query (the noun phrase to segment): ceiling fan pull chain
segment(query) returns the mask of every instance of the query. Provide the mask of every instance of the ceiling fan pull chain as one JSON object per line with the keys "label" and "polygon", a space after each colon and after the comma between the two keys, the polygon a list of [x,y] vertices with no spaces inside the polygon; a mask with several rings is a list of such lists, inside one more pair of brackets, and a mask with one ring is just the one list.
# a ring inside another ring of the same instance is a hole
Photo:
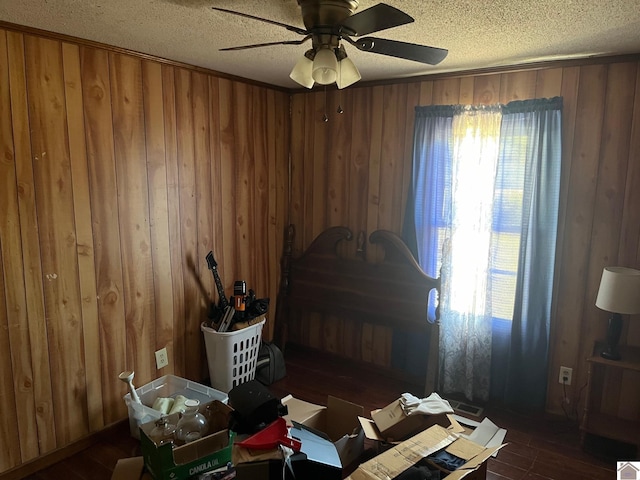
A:
{"label": "ceiling fan pull chain", "polygon": [[327,93],[326,86],[324,86],[324,109],[323,122],[328,122],[329,120],[327,113]]}
{"label": "ceiling fan pull chain", "polygon": [[[344,111],[341,106],[341,93],[342,89],[338,88],[338,105],[337,112],[338,114],[342,114],[345,112]],[[342,72],[342,61],[338,63],[339,74],[339,78],[341,78]]]}

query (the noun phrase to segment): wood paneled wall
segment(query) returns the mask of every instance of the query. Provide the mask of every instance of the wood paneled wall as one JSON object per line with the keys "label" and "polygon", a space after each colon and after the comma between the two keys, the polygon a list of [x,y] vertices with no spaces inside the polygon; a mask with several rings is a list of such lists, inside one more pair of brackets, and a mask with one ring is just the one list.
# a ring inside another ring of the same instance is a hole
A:
{"label": "wood paneled wall", "polygon": [[[556,379],[560,364],[574,368],[574,383],[567,391],[572,402],[578,401],[586,376],[586,361],[595,339],[604,337],[607,315],[593,305],[603,266],[617,264],[640,268],[640,60],[636,57],[489,74],[440,76],[420,81],[373,86],[355,86],[343,91],[288,93],[118,51],[9,29],[0,30],[0,412],[0,473],[60,448],[127,416],[122,400],[126,387],[115,378],[124,369],[134,369],[138,386],[168,372],[199,380],[207,375],[199,326],[214,286],[203,259],[213,249],[227,290],[240,277],[260,296],[276,298],[284,226],[289,221],[298,227],[294,254],[299,254],[319,232],[332,225],[346,225],[356,234],[383,228],[400,233],[410,177],[414,106],[434,104],[482,104],[560,95],[564,97],[564,145],[560,232],[549,373],[548,411],[560,411],[562,390]],[[391,332],[385,328],[332,318],[324,322],[312,318],[297,331],[297,342],[388,367],[391,356]],[[622,341],[640,346],[640,322],[626,322]],[[154,350],[167,346],[171,367],[155,371]],[[381,252],[369,247],[366,255],[374,260]]]}
{"label": "wood paneled wall", "polygon": [[[0,28],[0,412],[0,473],[57,449],[128,416],[122,397],[128,390],[116,377],[122,370],[135,370],[135,383],[140,386],[168,372],[199,381],[208,375],[200,330],[208,298],[214,298],[215,288],[204,256],[213,249],[228,294],[235,279],[244,279],[259,297],[276,298],[287,198],[290,94],[114,51]],[[156,371],[154,350],[167,346],[170,366]],[[272,334],[273,322],[268,322],[267,338]]]}
{"label": "wood paneled wall", "polygon": [[[292,153],[291,219],[298,229],[293,255],[299,255],[317,234],[329,226],[344,225],[367,235],[377,229],[387,229],[400,233],[410,178],[414,111],[415,106],[437,104],[489,104],[514,100],[560,96],[564,97],[562,192],[554,309],[551,325],[551,347],[549,361],[548,410],[561,413],[562,387],[557,381],[560,364],[574,369],[574,381],[568,392],[572,410],[581,397],[581,388],[586,381],[586,357],[590,355],[594,340],[605,336],[608,314],[595,308],[594,302],[603,266],[618,265],[640,268],[640,63],[637,56],[572,66],[562,66],[477,75],[443,76],[433,80],[368,87],[352,87],[341,92],[321,91],[294,95],[292,99]],[[385,328],[351,324],[343,319],[322,320],[310,317],[294,334],[293,341],[339,354],[388,366],[391,358],[391,332]],[[626,327],[622,342],[640,345],[640,322],[633,321]],[[339,104],[345,112],[341,115],[335,112]],[[322,121],[325,110],[330,121]]]}

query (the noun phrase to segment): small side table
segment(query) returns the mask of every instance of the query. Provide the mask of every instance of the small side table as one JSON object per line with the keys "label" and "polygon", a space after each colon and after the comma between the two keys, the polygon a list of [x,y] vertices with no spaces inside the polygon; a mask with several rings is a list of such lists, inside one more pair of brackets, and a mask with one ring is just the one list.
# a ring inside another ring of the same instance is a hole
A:
{"label": "small side table", "polygon": [[640,347],[621,345],[619,349],[622,358],[618,361],[609,360],[599,356],[605,344],[596,341],[592,357],[587,358],[588,366],[588,379],[584,413],[581,425],[582,446],[584,446],[585,435],[589,433],[630,444],[636,445],[640,455]]}

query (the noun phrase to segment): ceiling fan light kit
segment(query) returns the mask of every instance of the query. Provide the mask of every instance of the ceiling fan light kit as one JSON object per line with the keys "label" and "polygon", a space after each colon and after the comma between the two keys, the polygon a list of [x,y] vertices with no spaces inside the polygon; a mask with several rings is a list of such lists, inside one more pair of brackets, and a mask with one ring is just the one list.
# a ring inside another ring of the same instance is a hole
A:
{"label": "ceiling fan light kit", "polygon": [[337,79],[338,62],[336,56],[330,48],[320,48],[316,53],[313,63],[313,68],[312,77],[315,82],[321,85],[329,85],[335,83]]}
{"label": "ceiling fan light kit", "polygon": [[289,75],[292,80],[305,87],[311,89],[315,82],[312,76],[313,68],[313,61],[304,54],[298,61]]}
{"label": "ceiling fan light kit", "polygon": [[312,48],[296,63],[289,77],[306,88],[312,88],[314,84],[327,85],[335,83],[340,90],[360,80],[361,76],[354,63],[348,58],[344,46],[339,43],[343,40],[362,51],[385,55],[432,65],[440,63],[447,56],[448,51],[444,49],[404,42],[371,37],[357,38],[379,31],[407,24],[415,21],[412,17],[398,9],[384,3],[380,3],[357,13],[358,0],[297,0],[300,6],[305,29],[252,15],[217,7],[210,7],[214,10],[232,14],[282,27],[290,31],[303,36],[303,40],[291,40],[225,48],[220,50],[237,50],[278,45],[298,45],[312,39]]}
{"label": "ceiling fan light kit", "polygon": [[338,65],[338,77],[336,81],[337,87],[341,89],[345,88],[355,83],[361,79],[361,75],[355,65],[350,59],[346,57],[340,61]]}
{"label": "ceiling fan light kit", "polygon": [[312,49],[308,50],[298,61],[290,73],[290,78],[302,86],[311,89],[316,83],[322,85],[329,85],[335,82],[339,89],[345,88],[360,80],[361,76],[356,66],[347,56],[343,46],[337,48],[322,48],[317,52]]}

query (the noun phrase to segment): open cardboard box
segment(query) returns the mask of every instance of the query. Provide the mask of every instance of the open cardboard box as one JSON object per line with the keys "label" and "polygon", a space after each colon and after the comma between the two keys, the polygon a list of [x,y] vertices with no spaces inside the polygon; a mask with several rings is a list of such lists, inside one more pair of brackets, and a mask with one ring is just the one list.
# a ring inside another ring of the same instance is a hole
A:
{"label": "open cardboard box", "polygon": [[[363,414],[363,407],[332,396],[327,397],[327,406],[306,402],[289,395],[281,399],[282,404],[287,406],[288,413],[285,418],[293,436],[302,436],[303,450],[308,449],[307,455],[321,455],[324,459],[316,462],[322,465],[327,471],[324,476],[334,474],[340,479],[343,469],[360,461],[364,448],[364,433],[357,419]],[[281,478],[283,457],[279,449],[264,451],[250,450],[234,444],[233,455],[238,480],[261,478]],[[308,461],[300,463],[293,468],[306,477],[312,474],[312,471],[302,471],[315,462],[311,457]],[[327,447],[332,444],[339,457],[340,465],[325,459],[329,457]],[[329,445],[322,445],[324,436],[330,440]],[[338,467],[338,472],[333,471]]]}
{"label": "open cardboard box", "polygon": [[[204,412],[209,405],[209,431],[213,432],[198,440],[176,447],[171,444],[156,445],[150,437],[151,432],[155,426],[155,421],[140,426],[141,438],[141,445],[145,467],[155,480],[179,480],[189,478],[194,475],[207,472],[224,466],[231,461],[231,456],[234,434],[227,429],[231,407],[217,400],[200,406],[200,411]],[[179,417],[178,413],[166,417],[170,423],[177,424]]]}
{"label": "open cardboard box", "polygon": [[458,421],[458,417],[451,413],[431,415],[416,414],[408,416],[404,411],[399,399],[381,409],[370,412],[372,419],[360,417],[358,419],[366,438],[377,441],[396,444],[434,425],[439,425],[454,433],[464,433],[465,429]]}
{"label": "open cardboard box", "polygon": [[280,400],[288,407],[287,423],[294,421],[318,431],[326,434],[336,446],[343,468],[358,462],[364,450],[364,433],[358,420],[363,414],[363,407],[332,396],[327,396],[327,407],[303,401],[289,395]]}
{"label": "open cardboard box", "polygon": [[365,419],[360,420],[367,438],[386,441],[392,443],[397,443],[406,439],[434,425],[440,425],[454,432],[463,432],[464,430],[451,414],[446,413],[430,415],[419,414],[411,415],[406,415],[399,398],[393,402],[381,409],[371,412],[372,422]]}
{"label": "open cardboard box", "polygon": [[478,474],[485,471],[487,459],[503,446],[484,447],[458,435],[439,425],[434,425],[405,441],[396,445],[361,465],[347,478],[351,480],[378,480],[383,477],[393,479],[418,462],[440,450],[445,449],[450,453],[464,459],[465,463],[457,469],[446,476],[446,480],[459,480],[463,478],[478,480],[483,476]]}
{"label": "open cardboard box", "polygon": [[286,467],[282,450],[277,447],[262,450],[248,447],[235,443],[233,449],[233,459],[236,469],[236,480],[292,480],[296,479],[311,480],[339,480],[343,479],[342,464],[335,445],[327,435],[297,422],[293,422],[293,424],[289,429],[289,434],[301,443],[299,452],[295,452],[288,458]]}

